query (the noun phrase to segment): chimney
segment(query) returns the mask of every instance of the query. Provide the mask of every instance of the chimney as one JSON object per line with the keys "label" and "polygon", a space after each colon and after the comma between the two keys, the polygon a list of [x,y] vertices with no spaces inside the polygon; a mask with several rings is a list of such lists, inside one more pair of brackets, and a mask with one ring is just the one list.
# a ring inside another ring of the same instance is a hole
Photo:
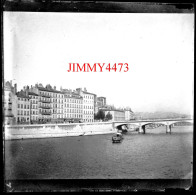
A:
{"label": "chimney", "polygon": [[76,88],[76,90],[81,97],[82,95],[82,88]]}
{"label": "chimney", "polygon": [[56,90],[56,86],[54,86],[55,91]]}
{"label": "chimney", "polygon": [[14,84],[14,94],[18,93],[17,92],[17,84]]}
{"label": "chimney", "polygon": [[76,91],[81,92],[82,90],[82,88],[77,88]]}
{"label": "chimney", "polygon": [[87,90],[88,89],[84,88],[84,91],[87,92]]}

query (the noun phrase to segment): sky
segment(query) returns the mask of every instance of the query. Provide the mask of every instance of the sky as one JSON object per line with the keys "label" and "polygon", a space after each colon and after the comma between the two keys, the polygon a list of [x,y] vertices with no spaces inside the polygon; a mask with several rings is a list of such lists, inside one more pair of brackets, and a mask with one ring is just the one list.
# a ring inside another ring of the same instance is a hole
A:
{"label": "sky", "polygon": [[[24,85],[35,85],[36,83],[49,84],[58,88],[59,90],[61,86],[68,89],[84,88],[88,91],[107,98],[107,103],[115,105],[117,107],[131,107],[134,112],[154,112],[159,111],[192,114],[193,110],[193,98],[194,93],[193,89],[194,69],[194,14],[162,14],[114,13],[55,13],[49,12],[45,13],[37,12],[4,12],[3,18],[4,22],[4,80],[13,80],[13,83],[17,83],[18,90],[22,89]],[[95,63],[104,63],[113,65],[115,63],[128,63],[129,70],[125,72],[103,70],[103,72],[68,72],[69,67],[69,63],[78,63],[82,66],[85,62],[91,65]]]}

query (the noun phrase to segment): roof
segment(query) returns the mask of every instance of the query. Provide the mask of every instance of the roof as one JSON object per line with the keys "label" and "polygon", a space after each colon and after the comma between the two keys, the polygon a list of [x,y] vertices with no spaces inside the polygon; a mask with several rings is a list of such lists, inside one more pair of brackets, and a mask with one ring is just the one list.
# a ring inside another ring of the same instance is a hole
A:
{"label": "roof", "polygon": [[29,99],[31,98],[23,94],[17,94],[17,97],[25,98]]}
{"label": "roof", "polygon": [[39,95],[33,92],[28,92],[29,96],[30,95],[38,96]]}
{"label": "roof", "polygon": [[48,89],[43,87],[39,87],[39,85],[37,88],[42,91],[53,92],[54,93],[58,93],[65,94],[67,92],[63,92],[58,90],[52,89]]}
{"label": "roof", "polygon": [[113,111],[124,112],[124,110],[111,109],[101,109],[104,111]]}
{"label": "roof", "polygon": [[58,93],[59,92],[61,92],[53,89],[48,89],[43,87],[39,87],[39,85],[37,88],[42,91],[54,92]]}
{"label": "roof", "polygon": [[83,91],[81,91],[84,93],[96,96],[97,95],[89,92]]}
{"label": "roof", "polygon": [[[71,95],[72,98],[82,98],[78,93],[74,93],[69,91],[60,91],[53,89],[49,89],[42,87],[37,87],[39,90],[44,91],[50,92],[63,94],[67,95]],[[77,96],[79,97],[76,97]]]}
{"label": "roof", "polygon": [[106,99],[106,97],[101,96],[96,98],[100,99],[98,98],[102,98]]}
{"label": "roof", "polygon": [[14,88],[10,82],[8,81],[4,83],[4,90],[9,91],[13,91],[14,89]]}

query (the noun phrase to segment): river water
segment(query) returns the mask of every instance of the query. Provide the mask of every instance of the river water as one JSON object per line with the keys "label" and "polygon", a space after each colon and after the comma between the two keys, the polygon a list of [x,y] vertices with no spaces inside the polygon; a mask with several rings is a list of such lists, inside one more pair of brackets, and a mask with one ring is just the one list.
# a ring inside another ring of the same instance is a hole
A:
{"label": "river water", "polygon": [[54,138],[19,140],[5,141],[5,173],[6,179],[96,179],[181,179],[188,179],[192,178],[193,144],[193,126],[173,127],[171,134],[165,134],[166,130],[164,126],[153,129],[147,129],[145,134],[139,134],[135,132],[128,132],[121,143],[111,143],[112,134],[72,137]]}

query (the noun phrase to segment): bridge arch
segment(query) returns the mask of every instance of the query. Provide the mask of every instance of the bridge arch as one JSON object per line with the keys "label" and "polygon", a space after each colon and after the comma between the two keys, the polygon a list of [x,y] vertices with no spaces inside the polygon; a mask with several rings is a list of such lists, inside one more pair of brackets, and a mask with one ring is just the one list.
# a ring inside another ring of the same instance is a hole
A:
{"label": "bridge arch", "polygon": [[125,126],[128,128],[129,125],[137,127],[143,127],[150,124],[155,124],[168,125],[164,122],[156,122],[150,121],[152,122],[145,122],[131,123],[127,122],[129,123],[124,122],[126,123],[115,124],[115,128],[119,129],[120,131],[124,125]]}
{"label": "bridge arch", "polygon": [[[124,131],[125,132],[129,131],[128,132],[138,131],[139,133],[139,125],[140,127],[139,123],[119,123],[121,124],[117,124],[113,127],[117,129],[117,130],[121,130],[123,132]],[[125,126],[124,128],[122,127]]]}
{"label": "bridge arch", "polygon": [[114,126],[119,130],[123,130],[123,126],[126,126],[127,130],[128,128],[129,123],[123,123],[125,124],[121,124]]}
{"label": "bridge arch", "polygon": [[139,133],[141,133],[145,134],[146,132],[146,128],[147,130],[146,126],[152,124],[156,125],[157,123],[158,127],[163,125],[166,126],[166,132],[171,132],[171,126],[167,124],[169,123],[165,121],[159,121],[161,122],[157,121],[151,121],[149,122],[141,123],[139,127]]}
{"label": "bridge arch", "polygon": [[193,121],[173,121],[169,123],[171,125],[180,123],[184,123],[193,124]]}
{"label": "bridge arch", "polygon": [[141,126],[145,126],[150,124],[154,124],[167,125],[165,122],[152,122],[154,121],[151,122],[141,123]]}

